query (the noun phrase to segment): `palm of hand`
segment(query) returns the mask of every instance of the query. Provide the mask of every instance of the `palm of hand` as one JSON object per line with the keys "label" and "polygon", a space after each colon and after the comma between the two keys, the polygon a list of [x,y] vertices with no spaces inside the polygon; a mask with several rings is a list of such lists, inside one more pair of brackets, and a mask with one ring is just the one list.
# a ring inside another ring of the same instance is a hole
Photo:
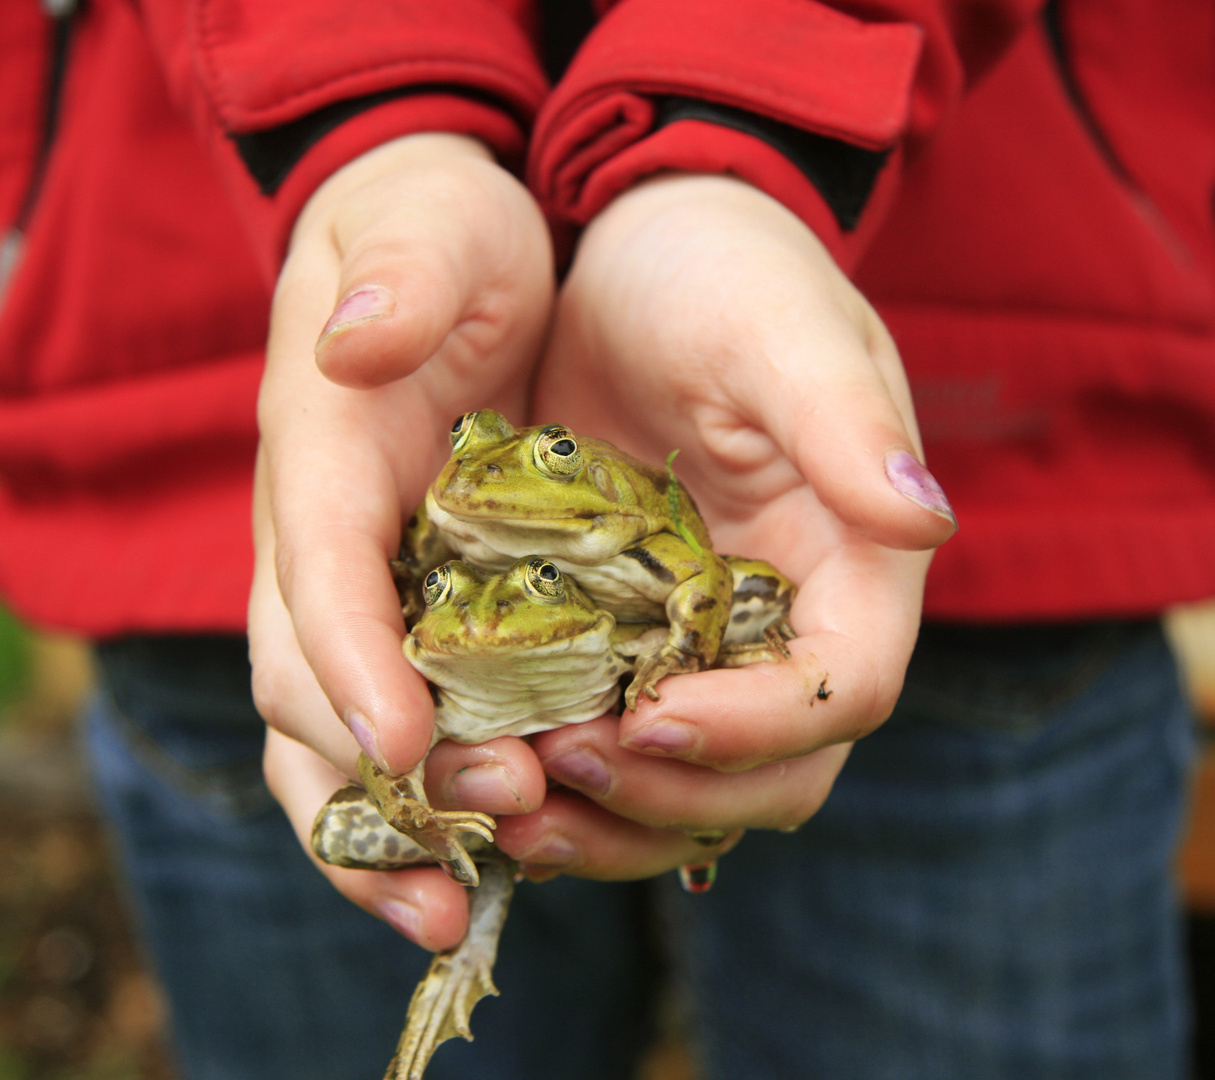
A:
{"label": "palm of hand", "polygon": [[[727,178],[673,176],[624,195],[588,229],[559,300],[555,324],[536,384],[534,414],[541,422],[554,418],[611,441],[639,457],[658,460],[677,447],[679,476],[697,500],[718,550],[769,559],[798,583],[801,591],[791,619],[802,636],[803,682],[812,687],[814,671],[830,672],[838,698],[811,721],[803,692],[783,734],[770,729],[767,746],[729,738],[699,760],[728,768],[799,754],[863,734],[889,715],[914,639],[927,556],[918,550],[940,543],[953,527],[893,490],[883,468],[884,453],[917,446],[909,394],[894,347],[879,320],[804,226],[760,193]],[[745,672],[690,677],[713,683],[731,702],[754,688]],[[719,714],[680,680],[674,691],[710,720]],[[626,716],[624,738],[635,727]]]}

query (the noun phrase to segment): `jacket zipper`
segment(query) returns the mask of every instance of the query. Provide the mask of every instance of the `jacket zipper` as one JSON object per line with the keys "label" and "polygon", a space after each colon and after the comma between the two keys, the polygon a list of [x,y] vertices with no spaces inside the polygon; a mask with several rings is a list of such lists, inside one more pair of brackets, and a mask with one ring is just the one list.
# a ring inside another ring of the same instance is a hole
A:
{"label": "jacket zipper", "polygon": [[1048,0],[1042,11],[1044,29],[1061,83],[1077,117],[1112,175],[1123,188],[1140,214],[1179,263],[1188,266],[1193,260],[1187,247],[1152,198],[1134,177],[1100,125],[1081,88],[1072,64],[1060,14],[1061,0]]}
{"label": "jacket zipper", "polygon": [[0,302],[19,261],[26,231],[43,184],[46,170],[57,131],[70,43],[78,0],[42,0],[43,11],[53,22],[51,54],[39,140],[30,177],[14,223],[0,242]]}

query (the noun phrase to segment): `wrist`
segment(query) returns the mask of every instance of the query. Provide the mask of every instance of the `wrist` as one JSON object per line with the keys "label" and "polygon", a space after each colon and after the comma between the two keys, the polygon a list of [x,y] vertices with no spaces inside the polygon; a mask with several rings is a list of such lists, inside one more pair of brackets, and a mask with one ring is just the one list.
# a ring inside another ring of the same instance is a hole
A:
{"label": "wrist", "polygon": [[372,149],[355,158],[336,171],[319,186],[304,205],[296,221],[292,234],[291,247],[295,244],[299,235],[327,225],[336,209],[353,194],[396,173],[468,162],[495,163],[495,157],[489,146],[474,136],[442,132],[420,132],[395,138]]}

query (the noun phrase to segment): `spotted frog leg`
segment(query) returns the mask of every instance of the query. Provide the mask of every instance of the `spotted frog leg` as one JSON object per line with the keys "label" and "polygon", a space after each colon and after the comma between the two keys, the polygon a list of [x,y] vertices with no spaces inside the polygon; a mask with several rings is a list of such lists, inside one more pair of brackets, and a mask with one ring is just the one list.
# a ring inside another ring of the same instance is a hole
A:
{"label": "spotted frog leg", "polygon": [[473,1038],[469,1025],[472,1008],[485,996],[499,994],[491,978],[499,941],[512,897],[517,864],[500,854],[482,865],[481,884],[471,893],[469,928],[463,940],[452,949],[436,953],[427,973],[417,987],[411,1000],[404,1029],[385,1080],[420,1080],[436,1048],[443,1042],[458,1035],[469,1041]]}
{"label": "spotted frog leg", "polygon": [[[470,836],[466,845],[481,865],[480,884],[470,891],[470,922],[464,939],[454,948],[437,953],[411,999],[405,1026],[384,1080],[420,1080],[437,1046],[457,1034],[471,1041],[470,1013],[481,997],[498,994],[491,978],[499,941],[513,893],[517,864],[478,835]],[[312,850],[328,864],[357,869],[391,870],[435,861],[433,855],[385,822],[367,791],[350,784],[332,795],[318,815],[312,833]]]}
{"label": "spotted frog leg", "polygon": [[459,837],[460,832],[470,833],[492,843],[496,821],[489,815],[474,811],[439,811],[430,807],[423,785],[425,759],[404,775],[395,778],[384,772],[365,754],[360,754],[358,765],[359,778],[384,821],[429,851],[451,877],[461,884],[475,887],[480,880],[476,865]]}

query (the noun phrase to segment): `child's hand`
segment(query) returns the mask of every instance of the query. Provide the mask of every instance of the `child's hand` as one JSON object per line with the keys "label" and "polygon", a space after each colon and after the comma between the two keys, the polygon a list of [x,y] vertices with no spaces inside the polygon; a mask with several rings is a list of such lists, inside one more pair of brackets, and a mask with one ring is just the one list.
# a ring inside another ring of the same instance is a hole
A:
{"label": "child's hand", "polygon": [[[401,529],[449,453],[448,431],[455,416],[488,404],[520,420],[530,375],[550,314],[553,285],[548,232],[530,195],[477,142],[453,135],[416,135],[382,146],[340,170],[311,198],[297,224],[276,292],[259,413],[262,436],[255,501],[256,571],[250,606],[250,636],[256,705],[271,726],[315,751],[346,776],[352,776],[359,745],[396,774],[412,766],[429,748],[433,713],[427,685],[402,657],[403,621],[387,561],[396,555]],[[498,813],[532,809],[543,799],[544,779],[534,754],[517,739],[476,759],[485,769],[461,775],[479,810]],[[438,871],[407,871],[391,881],[416,880],[425,895],[456,897],[460,925],[464,904]],[[298,817],[300,797],[319,807],[314,791],[295,794],[279,755],[268,758],[268,773]],[[431,925],[422,917],[411,936],[433,946],[458,941],[451,915]],[[460,767],[436,765],[432,778],[442,787]]]}
{"label": "child's hand", "polygon": [[[795,826],[814,813],[829,791],[851,741],[875,729],[892,711],[918,629],[923,582],[932,548],[949,538],[956,526],[945,498],[922,465],[909,393],[895,347],[877,316],[803,224],[763,193],[730,178],[681,175],[652,180],[618,199],[587,229],[559,301],[555,327],[536,384],[535,421],[560,421],[657,464],[678,447],[677,474],[698,502],[719,551],[768,559],[799,583],[791,661],[665,679],[659,703],[643,701],[620,721],[549,731],[533,741],[549,774],[631,821],[693,829]],[[581,851],[572,865],[613,842],[607,814],[592,829],[573,817],[563,826],[550,800],[540,817]],[[500,834],[504,848],[521,855],[534,844],[538,817],[510,820]]]}

